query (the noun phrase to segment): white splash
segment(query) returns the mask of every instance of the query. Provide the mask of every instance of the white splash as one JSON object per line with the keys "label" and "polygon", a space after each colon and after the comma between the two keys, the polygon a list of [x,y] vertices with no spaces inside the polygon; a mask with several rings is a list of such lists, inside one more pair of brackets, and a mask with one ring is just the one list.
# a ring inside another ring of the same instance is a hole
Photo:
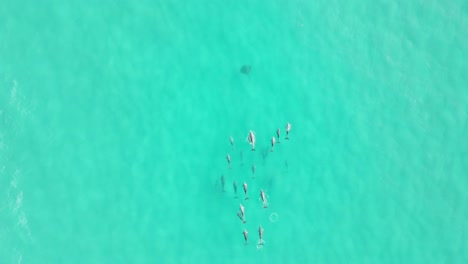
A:
{"label": "white splash", "polygon": [[24,102],[25,100],[23,96],[22,98],[18,92],[18,82],[15,80],[13,80],[13,87],[11,88],[10,95],[10,105],[11,105],[16,108],[17,111],[24,116],[31,114],[27,107],[24,106]]}
{"label": "white splash", "polygon": [[15,205],[13,209],[13,213],[15,213],[21,208],[23,196],[23,192],[21,191],[20,191],[16,198],[16,200]]}
{"label": "white splash", "polygon": [[13,86],[10,92],[10,104],[15,104],[17,99],[17,81],[15,80],[13,80]]}
{"label": "white splash", "polygon": [[16,169],[10,182],[10,185],[7,192],[8,198],[8,202],[11,212],[10,210],[12,216],[17,219],[16,225],[24,232],[29,240],[32,241],[32,237],[27,218],[22,206],[23,204],[23,196],[24,196],[23,192],[19,187],[18,179],[19,179],[21,175],[21,171],[18,169]]}
{"label": "white splash", "polygon": [[20,213],[18,219],[18,223],[16,223],[22,227],[27,228],[28,228],[28,222],[26,217],[24,213],[24,211],[20,211],[22,212]]}
{"label": "white splash", "polygon": [[10,182],[10,186],[16,189],[17,189],[18,175],[19,177],[20,171],[18,168],[16,171],[15,169],[15,172],[11,181]]}
{"label": "white splash", "polygon": [[22,170],[14,166],[21,166],[21,163],[11,162],[11,158],[5,152],[10,148],[9,143],[17,134],[18,130],[23,129],[23,124],[31,118],[31,103],[22,94],[19,86],[17,80],[12,80],[9,97],[6,105],[1,105],[0,114],[0,177],[7,183],[0,186],[0,213],[6,221],[0,225],[0,238],[18,238],[20,242],[8,245],[3,245],[7,251],[15,252],[8,263],[22,263],[22,253],[24,246],[34,242],[28,222],[28,213],[25,209],[23,202],[27,201],[28,196],[21,187],[22,174]]}

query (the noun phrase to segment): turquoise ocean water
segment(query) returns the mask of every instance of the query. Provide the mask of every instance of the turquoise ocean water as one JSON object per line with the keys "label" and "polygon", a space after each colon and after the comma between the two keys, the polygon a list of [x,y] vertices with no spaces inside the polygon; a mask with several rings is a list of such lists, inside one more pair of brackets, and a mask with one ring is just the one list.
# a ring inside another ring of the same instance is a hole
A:
{"label": "turquoise ocean water", "polygon": [[[0,263],[432,263],[468,263],[468,65],[468,6],[466,1],[297,1],[99,1],[3,1],[0,6]],[[245,139],[249,130],[256,131],[258,149],[252,152]],[[279,127],[282,131],[281,142],[269,153],[270,140]],[[268,194],[269,208],[263,209],[259,197],[260,188]],[[257,249],[258,226],[263,225],[265,245]],[[238,219],[239,202],[245,206],[246,225]],[[241,183],[248,182],[250,199],[245,201]],[[249,75],[239,73],[244,63],[253,66]],[[289,141],[284,140],[286,122],[292,125]],[[249,245],[244,245],[243,228],[249,231]],[[233,180],[237,181],[239,199],[234,199]],[[228,169],[226,154],[231,154],[232,169]],[[255,180],[250,169],[256,164]],[[235,150],[228,142],[233,135]],[[226,180],[223,194],[221,176]]]}

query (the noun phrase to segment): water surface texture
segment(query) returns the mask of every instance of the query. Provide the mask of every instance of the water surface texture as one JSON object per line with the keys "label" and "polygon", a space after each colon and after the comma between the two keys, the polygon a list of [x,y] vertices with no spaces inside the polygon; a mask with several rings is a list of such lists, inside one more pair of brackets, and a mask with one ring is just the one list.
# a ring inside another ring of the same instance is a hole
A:
{"label": "water surface texture", "polygon": [[[0,263],[431,263],[468,263],[468,65],[468,6],[466,1],[368,1],[284,1],[272,0],[246,1],[55,1],[5,0],[0,7]],[[256,152],[245,140],[250,129],[256,133]],[[270,141],[280,127],[282,135],[270,153]],[[236,217],[240,202],[245,208],[245,225]],[[265,246],[257,247],[259,225],[263,226]],[[259,199],[262,188],[267,195],[269,207],[264,209]],[[250,200],[244,200],[243,182],[247,182]],[[287,122],[291,123],[290,140],[285,140]],[[249,231],[249,244],[244,244],[243,229]],[[237,182],[238,199],[234,199],[233,181]],[[226,154],[230,153],[232,169],[228,168]],[[251,67],[248,73],[241,72],[243,64]]]}

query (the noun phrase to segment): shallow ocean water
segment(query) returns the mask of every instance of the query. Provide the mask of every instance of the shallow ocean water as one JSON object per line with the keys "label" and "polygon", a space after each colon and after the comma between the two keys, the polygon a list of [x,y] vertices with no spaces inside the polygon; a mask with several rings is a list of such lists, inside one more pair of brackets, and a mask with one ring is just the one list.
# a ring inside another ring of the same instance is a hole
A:
{"label": "shallow ocean water", "polygon": [[[255,263],[467,263],[468,255],[466,224],[468,220],[468,149],[467,30],[468,6],[462,1],[351,1],[227,1],[218,3],[194,1],[102,2],[98,5],[87,1],[62,2],[49,0],[38,3],[31,1],[6,1],[0,9],[0,210],[0,263]],[[246,139],[249,130],[256,131],[257,151],[251,151]],[[270,152],[270,140],[278,128],[282,130],[281,142]],[[245,207],[247,224],[242,224],[236,215],[241,202]],[[268,194],[269,207],[264,209],[258,197],[261,188]],[[265,245],[257,249],[258,225],[263,226]],[[284,140],[286,122],[291,122],[290,140]],[[243,181],[248,183],[250,200],[244,200]],[[249,75],[240,72],[244,64],[252,65]],[[249,244],[244,245],[243,228],[249,231]],[[233,180],[238,182],[238,199],[234,199]],[[226,154],[231,155],[232,169],[228,169]],[[222,192],[221,176],[225,176],[225,192]],[[278,214],[277,222],[270,221],[271,214]],[[250,169],[256,164],[255,180]],[[232,134],[235,148],[228,141]]]}

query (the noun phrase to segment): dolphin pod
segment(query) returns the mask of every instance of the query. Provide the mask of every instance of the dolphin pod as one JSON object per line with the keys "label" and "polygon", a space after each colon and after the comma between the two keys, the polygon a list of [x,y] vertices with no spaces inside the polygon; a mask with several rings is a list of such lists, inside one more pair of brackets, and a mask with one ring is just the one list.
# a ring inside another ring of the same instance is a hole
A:
{"label": "dolphin pod", "polygon": [[[246,226],[246,207],[240,203],[237,215],[244,226],[242,233],[244,238],[245,244],[246,246],[248,243],[248,235],[249,233]],[[251,147],[251,151],[255,151],[257,140],[256,134],[253,130],[249,130],[247,134],[246,140]],[[276,136],[272,136],[270,139],[270,152],[273,152],[276,143],[280,143],[281,133],[281,129],[277,127]],[[269,209],[268,197],[263,189],[260,189],[260,197],[258,198],[261,203],[264,210],[271,210]],[[257,243],[257,249],[261,249],[265,245],[264,236],[264,228],[259,224],[258,229],[259,239]],[[246,206],[251,207],[249,200],[248,193],[248,186],[247,181],[244,180],[242,186],[244,191]],[[283,139],[289,140],[291,128],[291,124],[288,122],[285,127],[285,138]],[[229,139],[232,151],[242,147],[239,145],[235,149],[234,142],[234,137],[230,135]],[[228,168],[231,172],[232,166],[231,157],[229,153],[225,156],[228,163]],[[256,168],[255,163],[251,163],[252,179],[255,180]],[[233,181],[234,198],[237,198],[237,182],[235,178]],[[277,213],[271,213],[270,218],[270,222],[277,222]],[[245,66],[242,70],[244,74],[248,74],[250,71],[250,67]],[[224,192],[225,177],[223,173],[221,181],[223,192]],[[272,215],[276,215],[275,221],[271,220]],[[242,168],[242,161],[240,163],[233,162],[235,164],[241,164]],[[242,150],[240,150],[241,158],[242,159]],[[266,150],[268,154],[268,149],[263,149],[261,150]]]}

